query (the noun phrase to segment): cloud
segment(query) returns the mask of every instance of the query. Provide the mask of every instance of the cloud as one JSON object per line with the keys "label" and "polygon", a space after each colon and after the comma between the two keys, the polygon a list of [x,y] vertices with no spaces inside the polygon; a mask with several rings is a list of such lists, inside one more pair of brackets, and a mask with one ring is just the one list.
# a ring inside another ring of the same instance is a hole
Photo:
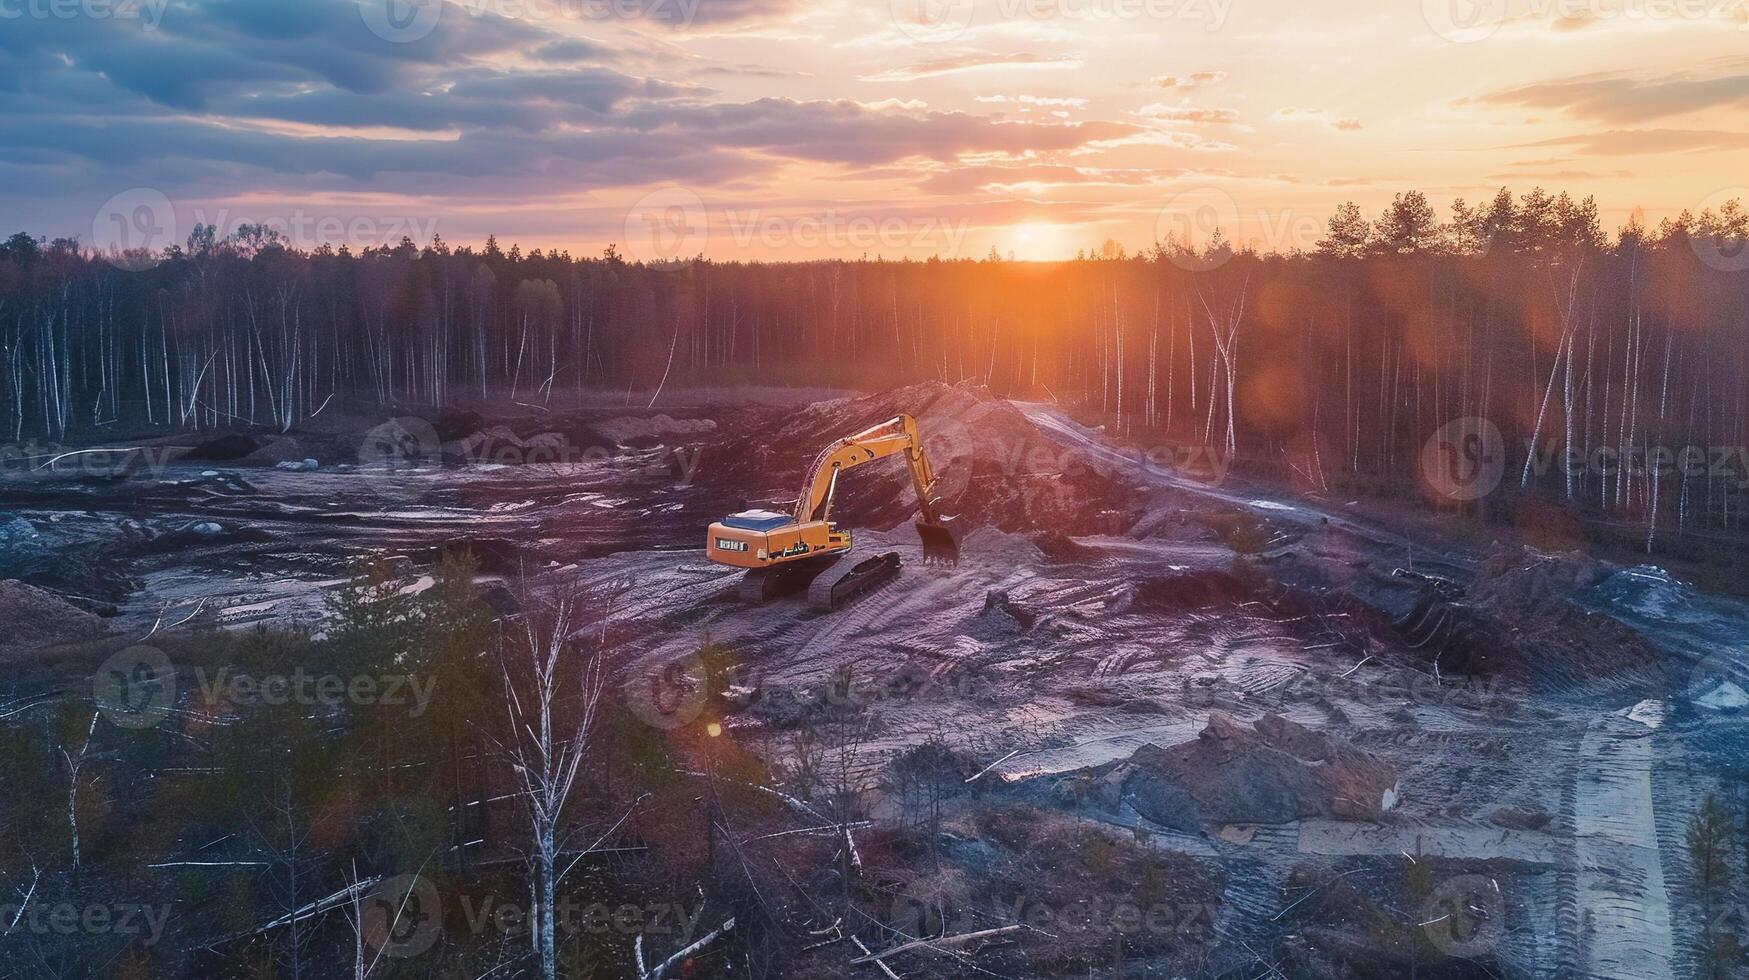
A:
{"label": "cloud", "polygon": [[161,22],[149,29],[145,21],[120,18],[0,18],[0,50],[27,56],[34,52],[50,52],[77,69],[100,74],[119,88],[171,108],[201,111],[211,98],[250,86],[272,83],[322,84],[359,95],[384,92],[424,76],[435,68],[465,65],[495,53],[528,50],[556,38],[544,30],[489,13],[472,14],[455,3],[445,3],[430,34],[406,43],[393,43],[375,35],[367,26],[358,4],[347,0],[298,0],[294,2],[261,2],[257,0],[188,0],[166,7]]}
{"label": "cloud", "polygon": [[1115,122],[1049,123],[1001,122],[959,112],[900,113],[876,111],[850,100],[805,102],[770,98],[738,104],[707,103],[646,105],[630,110],[619,118],[624,125],[643,130],[675,129],[709,139],[713,145],[753,149],[813,161],[865,165],[891,162],[913,156],[949,161],[968,153],[1019,153],[1069,150],[1094,141],[1120,138],[1139,131],[1133,126]]}
{"label": "cloud", "polygon": [[785,19],[806,8],[810,0],[647,0],[635,6],[649,11],[658,19],[671,19],[660,10],[664,7],[682,11],[696,3],[692,22],[699,24],[728,24]]}
{"label": "cloud", "polygon": [[1184,76],[1168,75],[1155,77],[1151,81],[1155,86],[1168,89],[1191,89],[1224,81],[1228,76],[1227,71],[1215,70],[1196,71]]}
{"label": "cloud", "polygon": [[575,38],[549,41],[535,48],[532,53],[533,57],[543,62],[560,62],[571,63],[589,61],[599,62],[612,60],[613,52],[606,47],[593,41]]}
{"label": "cloud", "polygon": [[1646,155],[1681,152],[1706,152],[1744,148],[1749,145],[1749,133],[1737,131],[1652,129],[1648,130],[1615,130],[1577,134],[1540,141],[1515,145],[1524,147],[1571,146],[1578,152],[1597,156]]}
{"label": "cloud", "polygon": [[1008,96],[999,94],[975,97],[977,103],[996,104],[1010,103],[1038,107],[1055,107],[1084,108],[1088,102],[1086,98],[1063,97],[1041,97],[1029,95]]}
{"label": "cloud", "polygon": [[1236,124],[1240,114],[1235,109],[1191,106],[1187,105],[1173,106],[1155,103],[1135,111],[1137,115],[1167,121],[1216,124]]}
{"label": "cloud", "polygon": [[1157,182],[1184,173],[1178,169],[1114,169],[1079,167],[1056,164],[1009,166],[982,165],[957,167],[932,174],[923,183],[924,188],[936,194],[954,195],[977,191],[996,193],[1039,190],[1049,186],[1139,186]]}
{"label": "cloud", "polygon": [[861,81],[878,82],[910,81],[996,67],[1028,67],[1042,69],[1071,69],[1083,67],[1083,62],[1074,58],[1019,52],[1007,54],[967,54],[925,62],[914,65],[897,67],[862,77]]}
{"label": "cloud", "polygon": [[1512,105],[1563,111],[1573,116],[1612,124],[1631,124],[1717,107],[1749,105],[1749,70],[1701,76],[1685,72],[1653,77],[1628,73],[1596,73],[1555,79],[1481,96],[1478,100],[1491,105]]}
{"label": "cloud", "polygon": [[1334,119],[1327,110],[1320,108],[1307,108],[1288,106],[1277,110],[1274,117],[1284,120],[1322,123],[1337,131],[1346,132],[1358,131],[1364,127],[1359,119],[1348,117]]}
{"label": "cloud", "polygon": [[1634,177],[1632,171],[1622,170],[1607,173],[1568,169],[1536,170],[1518,171],[1487,175],[1484,179],[1491,181],[1590,181]]}

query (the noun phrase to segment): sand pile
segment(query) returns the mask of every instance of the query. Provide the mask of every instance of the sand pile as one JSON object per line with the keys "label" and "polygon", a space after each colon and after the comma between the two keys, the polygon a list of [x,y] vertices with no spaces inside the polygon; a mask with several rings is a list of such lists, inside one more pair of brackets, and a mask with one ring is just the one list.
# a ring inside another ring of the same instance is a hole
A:
{"label": "sand pile", "polygon": [[[724,431],[725,441],[710,447],[700,465],[700,480],[752,496],[764,490],[780,496],[778,503],[792,502],[818,452],[836,440],[904,413],[916,417],[938,480],[935,492],[943,515],[961,517],[966,528],[991,527],[1010,532],[1116,533],[1127,528],[1139,511],[1135,497],[1116,473],[1098,470],[1091,461],[1042,434],[1018,409],[980,387],[925,383],[867,396],[815,403],[759,431]],[[889,529],[914,518],[916,508],[907,467],[897,458],[858,468],[841,480],[833,515],[851,526]]]}
{"label": "sand pile", "polygon": [[1276,824],[1312,817],[1376,818],[1394,804],[1399,774],[1391,766],[1341,740],[1276,716],[1264,717],[1248,729],[1227,716],[1215,712],[1197,740],[1168,748],[1144,745],[1106,778],[1123,780],[1121,794],[1148,820],[1188,832],[1229,824]]}
{"label": "sand pile", "polygon": [[0,621],[8,625],[0,638],[0,659],[16,657],[41,648],[102,637],[107,631],[101,619],[72,605],[45,591],[14,580],[0,581]]}

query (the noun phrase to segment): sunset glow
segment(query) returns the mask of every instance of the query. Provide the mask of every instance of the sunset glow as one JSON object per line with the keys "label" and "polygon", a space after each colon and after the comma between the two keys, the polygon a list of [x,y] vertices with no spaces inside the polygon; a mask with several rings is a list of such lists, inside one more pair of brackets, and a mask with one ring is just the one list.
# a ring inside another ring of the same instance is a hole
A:
{"label": "sunset glow", "polygon": [[[1173,225],[1172,203],[1187,194],[1215,200],[1226,238],[1272,250],[1310,249],[1333,207],[1349,199],[1374,215],[1400,190],[1421,189],[1437,206],[1540,186],[1596,198],[1606,226],[1618,226],[1639,206],[1651,221],[1727,199],[1749,165],[1743,113],[1749,81],[1743,4],[1659,5],[1642,0],[1475,6],[1468,14],[1444,2],[1291,4],[1278,0],[957,0],[953,2],[830,0],[146,0],[125,15],[60,17],[41,3],[0,19],[0,85],[7,89],[0,153],[0,204],[15,224],[100,245],[123,243],[106,209],[150,193],[170,201],[175,221],[131,233],[182,239],[194,223],[366,221],[331,240],[364,248],[412,227],[459,244],[499,239],[592,255],[605,247],[756,259],[870,255],[1062,258],[1112,238],[1136,250]],[[649,197],[684,200],[691,232],[647,243]]]}

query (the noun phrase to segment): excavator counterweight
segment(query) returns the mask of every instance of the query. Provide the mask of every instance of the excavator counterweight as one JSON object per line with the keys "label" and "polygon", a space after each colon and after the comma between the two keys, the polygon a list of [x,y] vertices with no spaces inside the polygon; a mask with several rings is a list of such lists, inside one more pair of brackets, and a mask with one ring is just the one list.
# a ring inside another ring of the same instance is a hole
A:
{"label": "excavator counterweight", "polygon": [[951,522],[940,517],[931,494],[936,481],[914,419],[906,414],[834,442],[818,455],[791,513],[755,509],[737,513],[711,525],[707,533],[706,556],[715,562],[749,570],[741,592],[761,601],[806,588],[815,607],[832,608],[896,575],[900,566],[897,552],[851,563],[838,561],[853,547],[853,536],[830,519],[839,476],[846,470],[896,454],[905,455],[919,503],[918,531],[926,564],[958,564],[959,535]]}

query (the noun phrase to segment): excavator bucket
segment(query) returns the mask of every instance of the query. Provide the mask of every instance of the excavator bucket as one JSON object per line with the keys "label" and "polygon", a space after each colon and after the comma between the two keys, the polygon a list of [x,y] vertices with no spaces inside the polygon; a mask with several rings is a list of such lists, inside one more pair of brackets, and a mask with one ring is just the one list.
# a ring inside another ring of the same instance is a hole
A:
{"label": "excavator bucket", "polygon": [[962,532],[956,526],[957,522],[951,519],[944,519],[933,523],[923,520],[917,521],[915,525],[922,543],[925,564],[958,565]]}

